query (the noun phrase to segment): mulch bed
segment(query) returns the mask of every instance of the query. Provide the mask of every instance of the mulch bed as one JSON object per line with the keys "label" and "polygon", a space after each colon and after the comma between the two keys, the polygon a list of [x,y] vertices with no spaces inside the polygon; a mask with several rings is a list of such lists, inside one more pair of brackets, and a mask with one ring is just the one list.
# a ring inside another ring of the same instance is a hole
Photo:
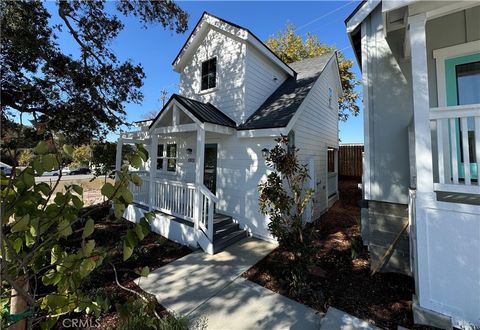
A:
{"label": "mulch bed", "polygon": [[[134,294],[121,289],[116,283],[114,271],[109,262],[114,263],[120,284],[132,290],[145,294],[133,281],[139,277],[138,271],[147,265],[151,271],[193,252],[190,248],[183,246],[154,233],[148,234],[135,250],[131,257],[127,261],[123,261],[123,250],[121,238],[134,224],[126,220],[118,220],[100,211],[95,217],[95,231],[89,239],[94,239],[97,245],[108,251],[108,256],[100,267],[94,270],[86,282],[82,283],[82,288],[85,293],[94,296],[99,295],[103,297],[108,297],[112,305],[109,312],[99,318],[99,325],[95,324],[95,329],[114,329],[119,318],[114,306],[118,304],[123,304],[129,299],[136,298]],[[65,246],[73,246],[79,244],[83,230],[79,229],[69,238],[68,242],[64,242]],[[155,309],[160,316],[165,316],[169,313],[158,303]],[[68,315],[69,318],[76,317],[86,320],[93,317],[81,315]],[[63,329],[61,319],[57,324],[57,329]]]}
{"label": "mulch bed", "polygon": [[371,276],[368,250],[361,241],[360,224],[360,210],[358,203],[361,198],[360,191],[357,187],[358,181],[350,179],[339,180],[340,200],[314,225],[317,232],[317,238],[312,244],[320,249],[316,256],[315,265],[310,272],[306,287],[299,289],[292,288],[292,284],[285,275],[285,266],[288,262],[291,252],[281,248],[275,250],[245,273],[244,277],[265,287],[311,307],[321,312],[326,312],[329,306],[337,308],[358,317],[369,321],[383,328],[396,329],[397,325],[418,329],[422,328],[413,325],[412,304],[412,296],[414,292],[414,282],[411,277],[392,273],[378,273]]}

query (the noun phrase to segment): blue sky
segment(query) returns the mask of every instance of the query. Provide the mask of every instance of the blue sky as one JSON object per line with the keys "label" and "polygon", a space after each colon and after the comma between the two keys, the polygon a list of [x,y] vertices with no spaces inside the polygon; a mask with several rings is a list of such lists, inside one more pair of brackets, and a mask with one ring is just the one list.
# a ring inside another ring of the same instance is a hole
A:
{"label": "blue sky", "polygon": [[[189,13],[189,30],[184,34],[177,34],[158,26],[150,26],[145,30],[134,17],[122,17],[125,27],[118,37],[112,42],[112,47],[120,59],[131,59],[137,63],[141,63],[146,74],[142,90],[144,94],[144,100],[142,104],[128,104],[126,108],[128,121],[141,120],[143,114],[152,110],[159,110],[161,103],[159,99],[161,90],[166,89],[170,94],[178,91],[179,75],[172,70],[171,63],[182,46],[201,15],[205,11],[248,28],[263,41],[285,27],[288,21],[292,23],[297,27],[297,32],[303,34],[309,32],[317,35],[321,42],[335,45],[344,52],[347,58],[354,59],[353,51],[350,46],[343,21],[353,10],[357,6],[358,1],[318,1],[300,2],[280,1],[260,2],[254,1],[244,2],[222,1],[209,2],[199,1],[179,1],[178,4]],[[363,112],[357,117],[352,117],[345,123],[340,123],[340,137],[342,143],[363,142]],[[74,55],[78,54],[78,48],[71,37],[65,33],[60,36],[59,43],[62,48]],[[52,23],[59,23],[56,13],[52,12]],[[354,71],[360,79],[358,64],[355,60]],[[48,2],[47,8],[54,10],[56,5],[52,2]],[[110,134],[109,139],[115,139],[115,134]]]}

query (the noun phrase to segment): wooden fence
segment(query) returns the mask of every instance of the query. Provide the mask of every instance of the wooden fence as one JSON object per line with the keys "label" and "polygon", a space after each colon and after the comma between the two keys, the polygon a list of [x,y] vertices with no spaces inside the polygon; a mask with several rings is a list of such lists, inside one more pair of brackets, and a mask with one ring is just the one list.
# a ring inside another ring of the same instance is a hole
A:
{"label": "wooden fence", "polygon": [[360,177],[362,176],[363,167],[362,164],[362,156],[364,148],[363,144],[344,144],[339,146],[339,162],[338,164],[339,176]]}

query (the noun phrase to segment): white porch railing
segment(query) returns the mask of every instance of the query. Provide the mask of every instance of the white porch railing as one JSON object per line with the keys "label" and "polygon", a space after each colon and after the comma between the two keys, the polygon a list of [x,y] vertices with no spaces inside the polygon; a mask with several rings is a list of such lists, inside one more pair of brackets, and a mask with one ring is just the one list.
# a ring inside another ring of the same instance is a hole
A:
{"label": "white porch railing", "polygon": [[199,203],[198,220],[198,225],[211,242],[213,242],[213,223],[215,208],[215,204],[219,201],[217,197],[209,190],[204,185],[200,185],[198,188]]}
{"label": "white porch railing", "polygon": [[191,183],[187,183],[162,179],[155,179],[153,183],[154,185],[153,189],[154,195],[152,199],[153,201],[152,207],[164,213],[190,221],[194,221],[195,210],[194,203],[196,188],[195,184]]}
{"label": "white porch railing", "polygon": [[150,185],[149,178],[146,171],[139,171],[134,173],[138,174],[141,177],[143,182],[141,186],[137,186],[132,183],[130,183],[129,188],[132,193],[134,197],[134,201],[145,206],[149,206],[150,201],[149,200],[149,189]]}
{"label": "white porch railing", "polygon": [[468,193],[473,193],[480,194],[479,177],[479,169],[478,165],[480,156],[480,104],[469,105],[442,107],[430,109],[430,120],[436,123],[436,138],[438,154],[438,158],[437,163],[433,165],[438,167],[438,181],[434,185],[434,190]]}
{"label": "white porch railing", "polygon": [[[140,187],[132,184],[130,188],[134,196],[134,202],[153,208],[162,212],[194,223],[195,227],[200,229],[211,242],[213,242],[213,224],[215,210],[215,206],[219,201],[217,197],[213,194],[203,185],[198,186],[193,183],[188,183],[163,179],[155,179],[152,183],[142,174],[143,183]],[[150,184],[154,184],[152,188],[153,195],[150,200]]]}

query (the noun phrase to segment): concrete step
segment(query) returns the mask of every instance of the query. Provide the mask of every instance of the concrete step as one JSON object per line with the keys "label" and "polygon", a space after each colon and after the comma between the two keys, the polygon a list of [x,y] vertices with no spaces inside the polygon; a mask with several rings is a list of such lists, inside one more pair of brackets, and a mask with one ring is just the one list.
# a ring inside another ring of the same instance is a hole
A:
{"label": "concrete step", "polygon": [[248,236],[247,232],[244,230],[239,229],[230,233],[216,241],[214,239],[213,246],[214,254],[215,254],[221,251],[227,247],[240,240]]}
{"label": "concrete step", "polygon": [[239,226],[236,222],[235,224],[233,221],[231,223],[225,224],[220,227],[215,228],[215,225],[214,228],[214,236],[213,238],[214,242],[237,230],[239,230]]}

